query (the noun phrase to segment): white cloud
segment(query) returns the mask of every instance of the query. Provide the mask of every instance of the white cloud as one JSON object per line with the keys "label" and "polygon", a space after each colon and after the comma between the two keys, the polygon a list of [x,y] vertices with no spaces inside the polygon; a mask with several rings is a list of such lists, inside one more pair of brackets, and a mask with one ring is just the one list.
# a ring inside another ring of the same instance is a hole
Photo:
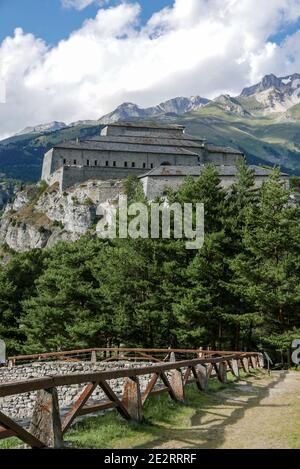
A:
{"label": "white cloud", "polygon": [[80,11],[84,9],[88,6],[94,3],[100,5],[100,6],[104,4],[109,2],[111,0],[61,0],[61,3],[64,8],[74,8]]}
{"label": "white cloud", "polygon": [[143,106],[152,105],[174,96],[200,94],[207,97],[213,97],[223,92],[238,93],[242,87],[257,81],[266,73],[289,74],[300,70],[300,33],[295,33],[280,46],[267,41],[270,36],[300,17],[300,0],[260,0],[258,9],[253,7],[253,0],[176,0],[173,6],[157,12],[143,28],[139,23],[140,7],[138,3],[123,3],[115,7],[99,9],[96,17],[85,22],[79,30],[73,32],[68,39],[61,41],[56,47],[50,47],[41,40],[17,28],[13,37],[7,37],[0,45],[0,74],[6,83],[6,104],[0,104],[0,136],[11,134],[26,126],[56,120],[73,121],[81,119],[98,118],[124,101],[132,101]]}

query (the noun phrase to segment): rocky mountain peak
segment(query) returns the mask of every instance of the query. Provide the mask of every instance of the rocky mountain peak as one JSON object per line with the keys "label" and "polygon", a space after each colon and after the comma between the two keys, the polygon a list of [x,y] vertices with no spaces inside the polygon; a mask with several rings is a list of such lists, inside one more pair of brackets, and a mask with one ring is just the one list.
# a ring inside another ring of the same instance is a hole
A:
{"label": "rocky mountain peak", "polygon": [[300,87],[300,74],[296,73],[291,75],[282,77],[278,77],[274,74],[270,74],[263,77],[263,78],[260,82],[253,86],[244,88],[240,96],[243,97],[247,97],[269,90],[274,89],[281,92],[290,94],[296,89]]}
{"label": "rocky mountain peak", "polygon": [[68,127],[67,123],[54,121],[53,122],[42,124],[40,124],[36,126],[31,127],[27,127],[16,134],[17,135],[22,135],[30,133],[52,132]]}
{"label": "rocky mountain peak", "polygon": [[99,120],[99,124],[107,124],[116,122],[120,120],[129,120],[132,118],[151,118],[160,116],[163,114],[170,114],[181,115],[185,113],[198,110],[210,102],[210,100],[197,95],[189,98],[185,97],[177,97],[161,103],[159,105],[147,108],[142,108],[135,104],[126,102],[117,107],[112,113],[106,115]]}

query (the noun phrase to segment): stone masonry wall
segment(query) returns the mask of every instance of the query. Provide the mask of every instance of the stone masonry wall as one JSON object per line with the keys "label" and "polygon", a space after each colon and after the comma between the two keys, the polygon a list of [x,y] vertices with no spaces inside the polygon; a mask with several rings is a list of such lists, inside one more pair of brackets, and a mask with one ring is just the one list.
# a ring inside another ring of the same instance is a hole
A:
{"label": "stone masonry wall", "polygon": [[[87,362],[37,362],[31,364],[12,367],[13,368],[0,367],[0,383],[20,381],[42,377],[57,375],[76,373],[85,373],[144,366],[149,366],[153,363],[145,362],[140,362],[136,363],[132,362],[95,363]],[[0,410],[7,415],[16,419],[26,419],[31,418],[36,397],[36,392],[32,392],[13,396],[8,396],[0,399]],[[57,387],[58,392],[60,408],[68,407],[82,391],[85,385],[72,385],[72,386]],[[122,395],[123,389],[123,378],[110,381],[109,383],[117,395]],[[91,402],[94,400],[108,399],[98,386],[90,398]],[[142,376],[140,379],[141,390],[145,389],[150,376]]]}

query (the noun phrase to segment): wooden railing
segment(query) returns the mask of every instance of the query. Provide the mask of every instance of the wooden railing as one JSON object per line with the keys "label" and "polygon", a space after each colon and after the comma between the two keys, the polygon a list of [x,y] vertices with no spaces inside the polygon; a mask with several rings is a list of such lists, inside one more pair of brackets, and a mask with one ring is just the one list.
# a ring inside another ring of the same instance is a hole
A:
{"label": "wooden railing", "polygon": [[166,349],[152,348],[135,348],[114,347],[110,348],[94,348],[66,351],[53,352],[25,355],[12,356],[8,358],[8,365],[13,366],[23,363],[28,363],[34,361],[52,361],[56,360],[67,361],[105,361],[127,360],[138,361],[147,361],[160,362],[169,360],[170,354],[174,353],[181,356],[190,356],[191,358],[208,357],[219,355],[225,355],[238,353],[231,351],[218,351],[206,350],[202,348],[196,349],[182,349],[170,348]]}
{"label": "wooden railing", "polygon": [[[152,364],[143,367],[125,368],[99,372],[49,376],[18,382],[8,382],[0,385],[0,398],[36,391],[37,395],[32,419],[29,427],[25,427],[0,411],[0,439],[16,436],[32,448],[54,447],[58,448],[63,447],[63,436],[77,417],[109,409],[115,408],[124,419],[140,422],[143,420],[143,407],[149,396],[167,391],[173,401],[184,402],[185,398],[185,386],[195,382],[200,392],[205,392],[208,387],[208,380],[215,375],[220,381],[226,383],[228,371],[238,378],[240,367],[246,372],[263,366],[263,356],[258,353],[219,352],[205,351],[186,351],[178,350],[172,351],[168,350],[172,362]],[[86,384],[80,395],[70,407],[64,416],[59,409],[57,387]],[[102,389],[107,399],[92,405],[86,404],[94,391],[98,386]],[[211,356],[187,360],[174,361],[176,351],[182,353],[210,354]],[[119,396],[114,391],[110,381],[123,378],[123,395]],[[139,380],[143,376],[149,376],[148,384],[142,393]],[[167,352],[162,349],[138,349],[142,353],[154,354],[153,350]]]}

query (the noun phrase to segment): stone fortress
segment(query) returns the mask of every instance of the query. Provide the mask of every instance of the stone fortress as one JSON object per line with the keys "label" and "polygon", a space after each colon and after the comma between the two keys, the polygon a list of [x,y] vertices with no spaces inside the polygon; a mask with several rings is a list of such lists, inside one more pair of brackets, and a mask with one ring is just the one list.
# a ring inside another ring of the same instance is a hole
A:
{"label": "stone fortress", "polygon": [[[215,164],[223,187],[231,187],[237,173],[237,163],[243,155],[240,151],[225,147],[218,147],[207,143],[205,139],[186,134],[184,126],[174,125],[152,124],[133,122],[109,124],[102,130],[100,135],[83,141],[75,141],[65,142],[57,145],[45,154],[42,172],[42,179],[50,185],[58,182],[60,190],[63,191],[77,184],[81,184],[89,180],[99,180],[104,181],[124,179],[130,175],[135,175],[141,179],[146,196],[151,200],[158,196],[162,196],[167,188],[177,189],[182,183],[186,176],[198,177],[205,165]],[[258,166],[252,166],[255,174],[256,185],[260,186],[269,175],[271,171]],[[284,180],[289,181],[287,176],[283,175]]]}

